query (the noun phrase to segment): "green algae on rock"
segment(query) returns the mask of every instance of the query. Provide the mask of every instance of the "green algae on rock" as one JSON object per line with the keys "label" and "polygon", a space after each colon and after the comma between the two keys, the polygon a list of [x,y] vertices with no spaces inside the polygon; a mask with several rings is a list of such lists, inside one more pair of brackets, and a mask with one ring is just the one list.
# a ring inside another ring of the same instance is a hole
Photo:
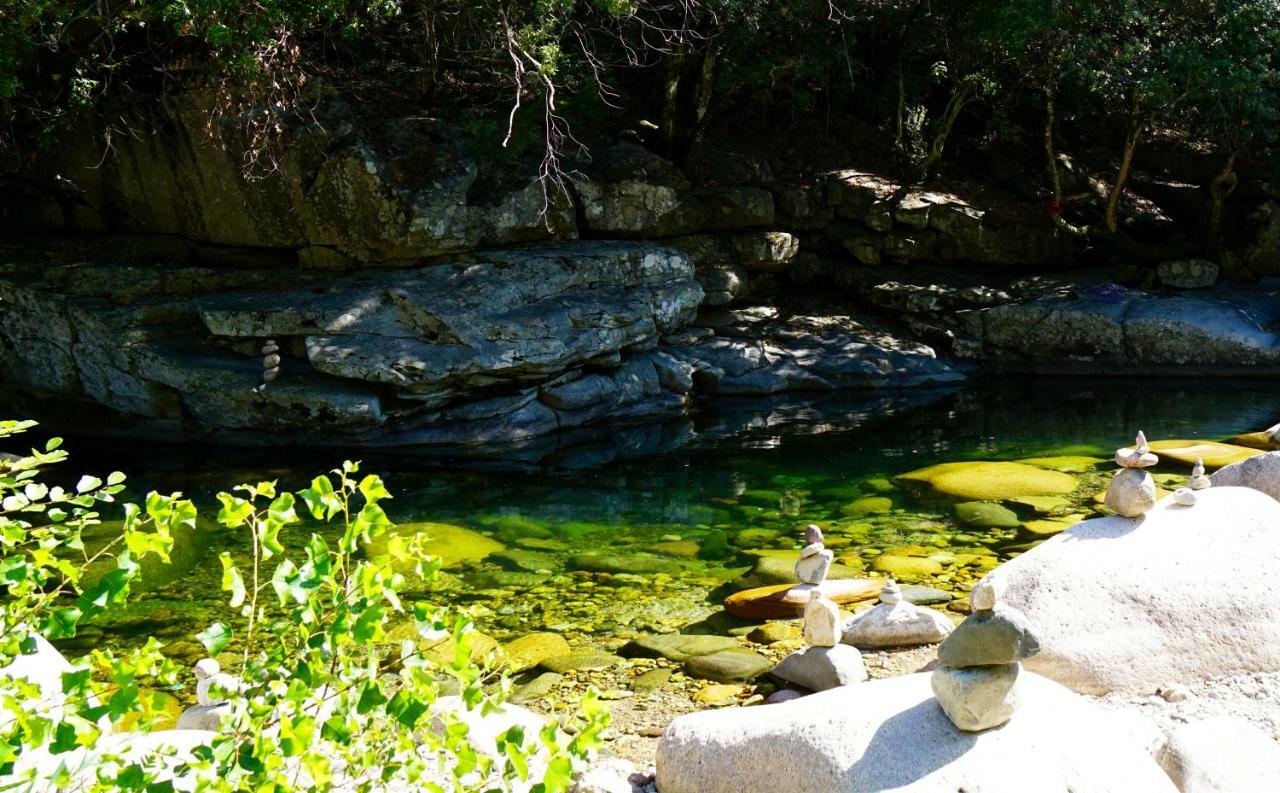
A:
{"label": "green algae on rock", "polygon": [[994,502],[960,502],[955,505],[954,510],[957,520],[964,525],[980,528],[1015,528],[1020,524],[1020,520],[1014,511]]}
{"label": "green algae on rock", "polygon": [[1101,464],[1107,462],[1106,458],[1077,455],[1057,455],[1028,458],[1015,461],[1016,462],[1041,468],[1068,473],[1086,473],[1094,470]]}
{"label": "green algae on rock", "polygon": [[1188,466],[1194,465],[1197,459],[1202,459],[1206,468],[1215,469],[1265,453],[1259,449],[1209,441],[1173,440],[1160,440],[1149,443],[1152,451],[1157,453],[1163,463],[1171,461],[1182,463]]}
{"label": "green algae on rock", "polygon": [[[444,570],[456,569],[469,563],[481,561],[493,553],[503,550],[505,546],[488,536],[474,530],[450,524],[433,522],[414,522],[399,524],[394,530],[375,538],[365,546],[365,551],[370,557],[387,553],[392,536],[411,537],[420,533],[427,538],[423,547],[425,554],[440,558]],[[399,571],[404,572],[412,568],[417,560],[394,560]]]}
{"label": "green algae on rock", "polygon": [[947,499],[975,501],[997,501],[1022,496],[1042,496],[1065,495],[1076,489],[1077,480],[1069,474],[1044,469],[1021,463],[976,461],[938,464],[900,475],[894,479],[899,485],[924,497],[931,496]]}
{"label": "green algae on rock", "polygon": [[941,574],[943,570],[942,562],[927,557],[905,556],[883,554],[873,559],[870,566],[873,571],[884,573],[903,581],[915,582],[930,576]]}
{"label": "green algae on rock", "polygon": [[568,655],[572,652],[572,648],[560,634],[548,632],[537,632],[524,635],[504,645],[503,649],[509,669],[514,672],[520,672],[537,666],[549,658]]}
{"label": "green algae on rock", "polygon": [[893,510],[894,504],[891,498],[884,496],[867,496],[857,499],[843,506],[840,510],[841,514],[847,517],[856,518],[874,515],[886,514]]}

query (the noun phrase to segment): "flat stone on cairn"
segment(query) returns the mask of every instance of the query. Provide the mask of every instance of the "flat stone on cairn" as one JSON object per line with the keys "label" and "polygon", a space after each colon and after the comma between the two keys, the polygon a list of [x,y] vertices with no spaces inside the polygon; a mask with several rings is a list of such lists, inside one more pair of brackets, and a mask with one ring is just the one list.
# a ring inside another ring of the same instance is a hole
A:
{"label": "flat stone on cairn", "polygon": [[1158,457],[1151,453],[1144,434],[1139,430],[1134,447],[1117,449],[1115,460],[1122,468],[1113,478],[1107,490],[1104,502],[1106,506],[1122,516],[1133,518],[1143,515],[1156,505],[1156,487],[1153,477],[1143,469],[1158,463]]}
{"label": "flat stone on cairn", "polygon": [[1040,651],[1040,643],[1028,626],[1026,618],[1015,609],[997,605],[995,588],[981,583],[971,594],[970,604],[975,610],[940,646],[938,654],[940,665],[933,673],[931,685],[940,706],[954,725],[962,731],[977,732],[1000,726],[1012,717],[1017,704],[1016,685],[1020,671],[1020,661],[1035,655]]}
{"label": "flat stone on cairn", "polygon": [[804,612],[804,637],[809,646],[786,657],[773,671],[775,677],[814,691],[818,691],[865,681],[868,676],[861,654],[855,647],[839,644],[841,618],[836,604],[822,596],[818,588],[810,590],[810,598]]}
{"label": "flat stone on cairn", "polygon": [[937,643],[946,638],[954,629],[952,622],[944,615],[932,609],[917,606],[905,600],[897,583],[890,578],[881,591],[879,605],[854,618],[845,626],[841,640],[845,644],[863,648],[910,646]]}
{"label": "flat stone on cairn", "polygon": [[824,540],[820,527],[811,523],[805,530],[805,539],[806,545],[802,550],[800,556],[795,565],[795,574],[798,580],[804,583],[818,585],[824,581],[832,563],[834,555],[832,551],[825,549]]}
{"label": "flat stone on cairn", "polygon": [[1196,491],[1206,489],[1212,486],[1212,482],[1205,474],[1205,469],[1202,458],[1198,458],[1188,482],[1188,486],[1191,490]]}

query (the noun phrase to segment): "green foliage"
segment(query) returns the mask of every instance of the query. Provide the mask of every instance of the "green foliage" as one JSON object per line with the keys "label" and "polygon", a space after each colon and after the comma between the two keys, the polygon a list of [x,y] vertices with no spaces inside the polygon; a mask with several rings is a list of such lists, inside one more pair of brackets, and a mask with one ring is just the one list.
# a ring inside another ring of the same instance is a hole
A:
{"label": "green foliage", "polygon": [[[517,725],[501,735],[490,750],[473,742],[463,711],[496,713],[509,685],[492,666],[472,663],[470,622],[426,603],[405,603],[398,592],[404,580],[391,560],[415,557],[419,576],[434,575],[440,564],[419,553],[424,537],[392,537],[385,555],[369,558],[360,549],[393,527],[380,504],[392,496],[377,475],[359,476],[359,464],[348,462],[295,495],[270,482],[242,485],[219,495],[218,521],[253,547],[252,566],[243,570],[224,553],[221,566],[231,611],[197,637],[233,676],[213,682],[214,693],[229,700],[219,732],[208,745],[161,759],[127,750],[128,743],[102,737],[111,724],[143,732],[155,728],[167,698],[158,687],[175,685],[178,675],[155,641],[124,655],[97,650],[62,676],[61,691],[42,691],[22,678],[0,675],[0,771],[36,782],[81,790],[166,789],[176,779],[182,788],[213,791],[372,790],[402,785],[442,791],[531,789],[548,793],[566,790],[585,759],[597,750],[609,717],[593,694],[585,698],[571,736],[554,723],[532,735]],[[58,550],[84,548],[80,533],[122,489],[123,476],[83,477],[72,492],[38,483],[38,471],[66,459],[56,440],[26,457],[0,462],[0,531],[6,552],[2,564],[9,597],[0,611],[0,662],[8,663],[34,648],[38,635],[71,636],[82,618],[125,602],[142,556],[166,556],[178,524],[194,525],[196,509],[180,495],[149,494],[143,506],[125,505],[121,537],[93,556],[70,560]],[[285,529],[303,522],[300,509],[320,524],[337,523],[343,531],[334,545],[315,532],[298,548],[282,543]],[[86,565],[113,554],[119,571],[87,589],[79,586]],[[442,680],[455,679],[462,707],[447,707],[439,700]],[[448,637],[451,649],[442,661],[427,657],[423,649]],[[391,641],[388,633],[399,620],[412,623],[406,639]],[[3,422],[0,438],[30,429],[31,423]]]}

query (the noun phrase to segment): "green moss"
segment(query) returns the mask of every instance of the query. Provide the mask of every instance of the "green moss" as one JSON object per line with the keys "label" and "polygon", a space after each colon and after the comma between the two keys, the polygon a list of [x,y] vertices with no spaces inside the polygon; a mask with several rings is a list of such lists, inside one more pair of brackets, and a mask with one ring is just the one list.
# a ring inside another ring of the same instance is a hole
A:
{"label": "green moss", "polygon": [[998,501],[1023,496],[1042,496],[1065,495],[1075,490],[1078,481],[1072,476],[1062,472],[1046,470],[1022,463],[977,461],[939,464],[900,475],[894,481],[923,495],[952,499],[979,501]]}
{"label": "green moss", "polygon": [[894,507],[893,499],[883,496],[865,496],[842,506],[840,510],[841,514],[850,518],[858,518],[870,515],[880,515],[889,513]]}

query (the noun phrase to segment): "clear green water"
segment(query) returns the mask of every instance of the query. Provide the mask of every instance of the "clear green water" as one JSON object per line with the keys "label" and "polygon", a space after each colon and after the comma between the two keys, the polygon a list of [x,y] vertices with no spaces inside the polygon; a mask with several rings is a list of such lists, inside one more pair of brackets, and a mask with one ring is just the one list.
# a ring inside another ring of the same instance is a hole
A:
{"label": "clear green water", "polygon": [[[534,449],[483,449],[461,459],[350,450],[230,449],[166,446],[71,438],[72,470],[102,472],[118,467],[129,473],[132,492],[183,490],[212,518],[214,493],[244,480],[277,479],[287,488],[303,487],[310,477],[352,457],[385,477],[395,497],[387,509],[397,522],[434,521],[466,527],[517,553],[466,560],[452,567],[438,590],[420,595],[468,611],[481,629],[501,641],[534,630],[559,630],[575,645],[613,649],[636,634],[676,628],[714,613],[759,552],[797,549],[804,523],[822,523],[841,564],[869,570],[883,551],[931,561],[914,581],[961,594],[990,567],[1024,547],[1028,536],[1016,528],[974,530],[957,525],[947,505],[919,501],[885,485],[894,475],[931,464],[959,460],[1007,460],[1063,454],[1105,457],[1143,428],[1150,438],[1217,439],[1271,425],[1280,413],[1280,387],[1258,384],[1131,380],[1098,386],[1076,381],[1052,381],[888,397],[838,397],[730,403],[708,408],[689,421],[558,439]],[[227,619],[217,554],[224,549],[244,557],[246,538],[217,530],[176,553],[176,565],[153,575],[137,604],[99,620],[63,649],[73,653],[92,646],[126,644],[156,636],[185,664],[203,653],[191,636],[211,621]],[[1077,474],[1079,486],[1067,511],[1088,516],[1111,466],[1103,463],[1095,471]],[[848,505],[863,496],[888,497],[893,507],[885,514],[851,515]],[[46,431],[71,435],[70,428],[45,426]]]}

